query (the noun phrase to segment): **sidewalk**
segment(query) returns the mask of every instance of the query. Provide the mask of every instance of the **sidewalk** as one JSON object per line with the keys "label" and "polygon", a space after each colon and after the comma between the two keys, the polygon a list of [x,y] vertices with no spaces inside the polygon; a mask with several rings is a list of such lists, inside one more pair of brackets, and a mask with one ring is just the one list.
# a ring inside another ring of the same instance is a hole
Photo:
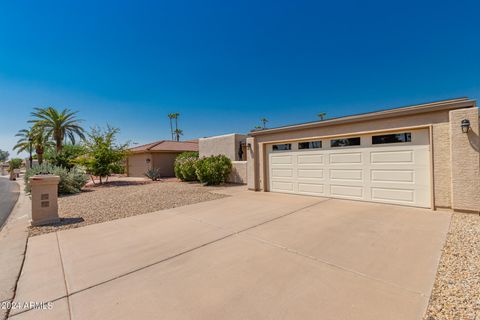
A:
{"label": "sidewalk", "polygon": [[7,313],[7,309],[3,307],[14,298],[16,286],[23,264],[28,236],[29,215],[31,208],[30,198],[23,191],[24,187],[23,180],[18,178],[17,182],[20,187],[20,195],[9,217],[0,233],[0,298],[1,305],[0,312],[0,320],[6,319]]}

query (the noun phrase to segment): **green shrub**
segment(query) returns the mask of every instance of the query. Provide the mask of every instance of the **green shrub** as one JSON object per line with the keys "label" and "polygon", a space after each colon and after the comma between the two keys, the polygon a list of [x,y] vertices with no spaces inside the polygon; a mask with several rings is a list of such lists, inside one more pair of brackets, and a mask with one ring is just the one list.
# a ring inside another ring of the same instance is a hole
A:
{"label": "green shrub", "polygon": [[198,152],[183,152],[176,157],[174,170],[175,172],[175,176],[179,179],[183,181],[196,181],[197,179],[196,173],[195,164],[198,160],[199,155]]}
{"label": "green shrub", "polygon": [[14,159],[10,159],[9,164],[9,168],[10,172],[12,170],[21,168],[22,163],[22,159],[18,158],[12,158]]}
{"label": "green shrub", "polygon": [[44,156],[45,160],[54,166],[63,167],[69,170],[75,166],[74,161],[79,157],[85,154],[86,150],[84,146],[80,145],[64,144],[61,151],[57,152],[55,148],[51,148],[46,150]]}
{"label": "green shrub", "polygon": [[125,170],[124,166],[125,160],[128,154],[128,143],[123,144],[119,144],[116,142],[116,138],[120,130],[118,129],[107,125],[106,129],[96,128],[92,128],[90,133],[87,134],[87,138],[84,140],[83,145],[86,151],[86,154],[75,159],[74,163],[84,167],[87,173],[92,176],[92,181],[94,176],[98,177],[101,185],[104,178],[116,173],[123,173]]}
{"label": "green shrub", "polygon": [[203,158],[198,160],[195,165],[196,173],[198,180],[202,183],[208,185],[217,185],[225,182],[227,179],[232,169],[232,165],[231,160],[227,157],[223,155],[219,155],[217,156],[212,156]]}
{"label": "green shrub", "polygon": [[156,181],[160,179],[161,177],[160,173],[160,169],[156,168],[151,168],[153,169],[149,169],[145,174],[145,176],[152,180],[152,181]]}
{"label": "green shrub", "polygon": [[42,165],[39,165],[27,170],[24,177],[25,185],[25,192],[30,193],[29,177],[39,174],[53,174],[59,176],[60,180],[58,188],[58,194],[70,194],[79,193],[82,187],[86,184],[88,180],[88,176],[82,171],[75,167],[69,170],[65,168],[51,165],[47,163],[43,163]]}

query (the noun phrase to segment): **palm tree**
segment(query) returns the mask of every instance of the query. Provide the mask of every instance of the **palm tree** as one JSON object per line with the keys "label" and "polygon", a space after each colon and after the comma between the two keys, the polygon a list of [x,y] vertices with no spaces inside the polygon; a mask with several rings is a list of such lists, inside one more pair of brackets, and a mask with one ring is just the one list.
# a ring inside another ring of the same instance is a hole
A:
{"label": "palm tree", "polygon": [[[176,133],[179,129],[178,128],[178,119],[180,115],[180,113],[174,113],[175,125],[175,131]],[[178,133],[177,136],[177,141],[179,141],[178,138]]]}
{"label": "palm tree", "polygon": [[19,132],[14,136],[21,137],[13,148],[13,150],[17,150],[17,154],[26,151],[29,153],[29,160],[30,168],[32,167],[33,161],[32,153],[33,151],[33,147],[32,143],[33,139],[32,136],[33,136],[31,128],[29,129],[25,129],[19,130]]}
{"label": "palm tree", "polygon": [[180,113],[176,112],[178,113],[174,113],[176,126],[176,129],[178,129],[178,118],[180,115]]}
{"label": "palm tree", "polygon": [[173,128],[172,119],[176,118],[176,114],[172,113],[168,114],[168,115],[170,122],[171,136],[171,140],[174,140],[174,133]]}
{"label": "palm tree", "polygon": [[175,129],[174,134],[175,132],[176,137],[176,141],[180,141],[180,135],[183,135],[183,130],[179,129]]}
{"label": "palm tree", "polygon": [[261,118],[260,120],[263,124],[263,129],[267,128],[266,127],[266,124],[269,120],[266,118]]}
{"label": "palm tree", "polygon": [[254,130],[262,130],[263,129],[262,126],[258,125],[257,124],[254,128]]}
{"label": "palm tree", "polygon": [[43,163],[43,155],[46,148],[52,145],[51,141],[49,141],[49,138],[41,127],[33,127],[29,129],[23,129],[18,132],[15,136],[20,137],[13,149],[19,153],[25,151],[29,152],[29,157],[30,167],[32,167],[32,159],[33,161],[32,153],[34,149],[37,156],[38,163],[41,164]]}
{"label": "palm tree", "polygon": [[322,113],[318,113],[317,115],[320,119],[321,121],[324,120],[325,116],[326,118],[326,113],[324,112],[320,112]]}
{"label": "palm tree", "polygon": [[46,108],[35,108],[35,111],[30,114],[35,118],[28,121],[34,124],[34,127],[40,127],[44,129],[46,136],[50,137],[55,141],[57,153],[62,150],[63,142],[68,138],[75,145],[75,135],[82,139],[85,139],[84,130],[80,125],[81,120],[76,117],[76,112],[66,109],[60,112],[56,109],[52,107],[48,107]]}
{"label": "palm tree", "polygon": [[[180,115],[180,113],[176,112],[177,113],[172,113],[168,114],[168,116],[170,120],[170,124],[172,136],[172,140],[174,140],[174,136],[176,136],[178,142],[179,140],[178,134],[176,134],[177,130],[179,130],[178,127],[178,118]],[[175,119],[175,130],[173,130],[172,123],[172,119]]]}

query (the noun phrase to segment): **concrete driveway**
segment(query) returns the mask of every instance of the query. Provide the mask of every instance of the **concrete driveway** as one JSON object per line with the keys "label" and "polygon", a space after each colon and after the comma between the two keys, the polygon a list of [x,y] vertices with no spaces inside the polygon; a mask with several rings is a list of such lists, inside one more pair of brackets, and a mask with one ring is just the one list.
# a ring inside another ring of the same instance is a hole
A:
{"label": "concrete driveway", "polygon": [[438,262],[450,221],[450,213],[396,206],[271,193],[239,192],[231,197],[46,235],[30,238],[24,268],[19,282],[15,302],[54,301],[51,310],[34,309],[14,309],[9,316],[13,319],[286,319],[421,319],[428,302]]}

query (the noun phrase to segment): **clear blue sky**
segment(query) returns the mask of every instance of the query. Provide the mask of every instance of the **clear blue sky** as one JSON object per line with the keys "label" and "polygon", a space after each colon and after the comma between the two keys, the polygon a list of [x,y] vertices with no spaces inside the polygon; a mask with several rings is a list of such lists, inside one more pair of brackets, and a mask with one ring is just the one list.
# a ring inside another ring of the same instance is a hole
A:
{"label": "clear blue sky", "polygon": [[78,111],[86,127],[108,123],[121,129],[121,139],[142,143],[169,137],[168,112],[181,112],[180,126],[185,132],[184,139],[234,132],[247,132],[259,123],[259,117],[268,117],[269,127],[314,120],[318,112],[325,112],[332,117],[460,96],[480,97],[480,26],[478,19],[480,4],[476,1],[300,1],[185,1],[14,1],[0,2],[0,149],[11,149],[16,131],[27,126],[26,121],[32,108],[38,106],[67,107]]}

